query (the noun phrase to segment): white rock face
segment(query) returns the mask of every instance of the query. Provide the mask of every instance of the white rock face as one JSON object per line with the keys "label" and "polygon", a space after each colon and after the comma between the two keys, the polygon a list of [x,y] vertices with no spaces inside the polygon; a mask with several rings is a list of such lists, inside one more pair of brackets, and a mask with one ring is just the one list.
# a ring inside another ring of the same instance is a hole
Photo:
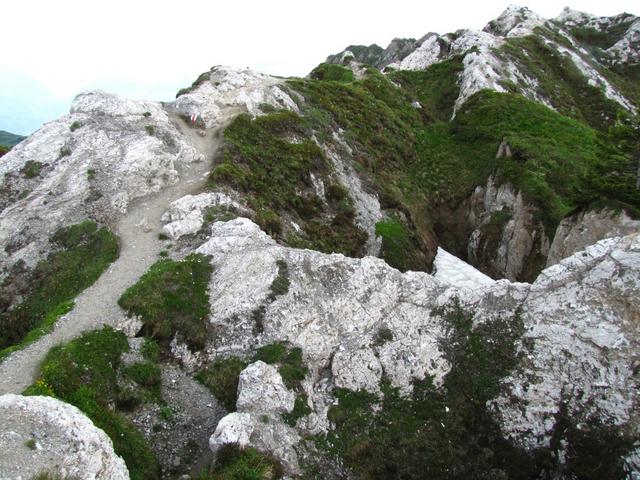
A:
{"label": "white rock face", "polygon": [[498,18],[487,25],[484,30],[491,33],[507,37],[525,36],[532,34],[535,28],[545,24],[546,20],[534,12],[525,7],[521,7],[514,5],[509,5],[505,10]]}
{"label": "white rock face", "polygon": [[209,441],[209,445],[214,454],[226,443],[237,443],[242,446],[251,445],[262,451],[268,452],[281,460],[288,472],[295,474],[300,472],[297,454],[294,448],[300,440],[298,433],[283,422],[282,415],[293,410],[295,399],[295,394],[287,389],[276,367],[258,360],[245,368],[240,374],[236,406],[238,411],[228,415],[221,420]]}
{"label": "white rock face", "polygon": [[226,194],[215,192],[208,192],[195,195],[188,195],[177,200],[171,203],[167,211],[163,216],[161,220],[168,223],[163,227],[163,232],[172,239],[177,239],[185,235],[197,233],[201,229],[204,222],[204,214],[207,209],[213,207],[218,207],[237,211],[246,215],[251,214],[251,211]]}
{"label": "white rock face", "polygon": [[599,211],[587,211],[568,217],[561,221],[557,229],[547,257],[547,267],[551,266],[597,242],[604,239],[632,234],[640,231],[640,221],[631,219],[625,212],[614,212],[607,209]]}
{"label": "white rock face", "polygon": [[[613,60],[632,63],[640,60],[640,20],[632,16],[596,17],[567,9],[553,22],[549,22],[527,8],[510,5],[498,18],[488,23],[483,31],[463,30],[444,35],[430,34],[401,61],[396,61],[387,65],[396,70],[423,70],[438,62],[451,58],[456,55],[463,55],[463,69],[458,78],[460,92],[454,107],[454,115],[472,95],[483,89],[489,89],[499,92],[507,92],[506,86],[515,87],[524,96],[554,109],[552,102],[539,92],[539,80],[528,75],[526,66],[519,66],[519,61],[512,60],[501,50],[509,38],[538,34],[550,46],[561,53],[569,56],[590,84],[602,89],[606,97],[616,102],[629,111],[635,113],[637,108],[613,86],[598,69],[599,65],[589,52],[578,45],[571,35],[561,27],[586,26],[600,31],[624,22],[633,22],[619,41],[606,51]],[[566,38],[573,47],[570,49],[553,41],[536,31],[537,26],[547,28]]]}
{"label": "white rock face", "polygon": [[258,361],[245,368],[240,374],[236,407],[239,412],[263,413],[278,414],[291,412],[294,406],[295,397],[293,393],[286,388],[277,368],[262,361]]}
{"label": "white rock face", "polygon": [[[381,250],[382,244],[382,239],[376,236],[375,224],[384,218],[379,201],[376,195],[365,191],[361,181],[351,164],[351,158],[343,158],[338,151],[326,145],[320,145],[323,149],[327,157],[331,162],[340,182],[347,190],[353,201],[353,205],[356,211],[356,216],[355,223],[367,233],[368,237],[364,250],[366,255],[377,256]],[[341,136],[342,132],[333,132],[334,140],[351,156],[353,152]]]}
{"label": "white rock face", "polygon": [[640,236],[636,234],[628,237],[605,240],[543,271],[531,288],[531,292],[522,306],[522,316],[527,329],[523,339],[533,342],[533,348],[526,352],[525,369],[504,379],[505,393],[493,403],[504,433],[526,447],[548,446],[554,423],[554,414],[558,412],[561,402],[566,403],[569,417],[578,422],[594,417],[605,423],[616,425],[631,424],[632,431],[638,429],[635,407],[638,391],[632,388],[635,360],[638,350],[637,324],[640,307],[638,292],[640,285]]}
{"label": "white rock face", "polygon": [[447,252],[438,246],[437,254],[434,260],[434,270],[433,275],[439,280],[446,284],[457,287],[474,289],[484,286],[493,284],[495,281],[465,262]]}
{"label": "white rock face", "polygon": [[380,393],[380,388],[379,386],[383,371],[381,363],[371,348],[363,348],[355,351],[339,350],[334,356],[331,367],[335,386],[341,388],[345,388],[353,391],[366,390],[372,393]]}
{"label": "white rock face", "polygon": [[[197,251],[211,255],[216,274],[210,283],[211,321],[218,334],[210,339],[207,350],[212,356],[233,351],[239,354],[278,340],[300,347],[309,372],[302,385],[314,413],[300,420],[294,430],[267,412],[268,422],[256,415],[259,398],[280,398],[280,394],[259,393],[278,391],[273,373],[256,374],[251,370],[265,370],[263,365],[252,365],[240,393],[242,410],[220,425],[211,442],[215,447],[224,439],[249,438],[249,444],[282,455],[290,472],[298,465],[295,449],[300,434],[321,433],[331,427],[325,414],[334,402],[333,388],[362,389],[378,394],[382,371],[402,393],[410,393],[413,380],[430,375],[439,386],[450,368],[442,350],[447,327],[436,309],[458,298],[464,309],[474,313],[475,324],[521,315],[526,333],[520,347],[524,353],[519,368],[504,380],[505,393],[490,403],[506,437],[531,448],[548,444],[560,399],[568,395],[572,411],[579,419],[591,414],[605,421],[611,419],[636,429],[637,418],[632,415],[638,391],[632,388],[634,363],[638,351],[637,318],[640,283],[640,235],[602,242],[545,271],[533,285],[479,280],[472,288],[458,280],[446,282],[423,272],[400,273],[376,258],[356,259],[279,246],[246,218],[212,225],[210,239]],[[276,259],[287,261],[290,285],[287,293],[267,301],[269,286],[277,273]],[[254,336],[252,313],[258,306],[264,306],[263,333]],[[391,331],[391,337],[379,342],[381,329]],[[282,405],[282,399],[265,403]]]}
{"label": "white rock face", "polygon": [[248,69],[240,71],[223,66],[216,66],[211,69],[208,81],[204,82],[193,91],[179,96],[174,103],[175,107],[179,113],[187,117],[197,115],[204,123],[207,129],[220,124],[222,117],[221,113],[223,109],[232,108],[237,108],[238,112],[246,111],[254,117],[263,113],[260,109],[260,104],[266,103],[276,108],[284,108],[298,112],[298,107],[291,97],[279,86],[281,80]]}
{"label": "white rock face", "polygon": [[225,444],[235,443],[242,447],[248,446],[254,427],[252,418],[249,414],[234,412],[222,418],[218,424],[214,433],[209,440],[210,449],[215,453]]}
{"label": "white rock face", "polygon": [[[22,258],[30,268],[48,251],[48,238],[59,227],[79,222],[91,216],[111,225],[126,212],[131,201],[158,191],[177,182],[179,164],[184,166],[203,160],[202,156],[176,129],[159,103],[130,100],[100,91],[78,94],[71,107],[71,114],[48,123],[5,155],[0,164],[0,177],[3,182],[3,192],[19,191],[28,193],[22,198],[8,198],[0,214],[0,264],[9,266]],[[28,178],[21,171],[30,160],[43,164],[39,174],[33,178]]]}
{"label": "white rock face", "polygon": [[627,63],[640,63],[640,18],[636,18],[623,37],[606,51],[617,58],[622,62]]}
{"label": "white rock face", "polygon": [[[0,478],[22,480],[31,479],[44,471],[55,477],[89,480],[129,480],[129,474],[124,462],[113,450],[112,442],[104,432],[96,427],[80,410],[73,406],[50,397],[26,396],[7,394],[0,397]],[[33,440],[33,449],[25,444]]]}

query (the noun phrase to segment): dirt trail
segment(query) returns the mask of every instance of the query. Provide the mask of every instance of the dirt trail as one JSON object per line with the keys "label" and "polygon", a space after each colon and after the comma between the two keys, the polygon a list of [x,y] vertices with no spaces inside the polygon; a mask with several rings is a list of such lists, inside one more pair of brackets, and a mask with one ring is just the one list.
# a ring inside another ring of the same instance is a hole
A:
{"label": "dirt trail", "polygon": [[[200,153],[204,154],[205,161],[191,164],[179,169],[179,182],[147,198],[134,202],[129,211],[119,222],[117,232],[121,242],[121,255],[93,285],[81,293],[75,300],[75,307],[57,323],[53,332],[21,350],[13,353],[0,366],[0,394],[11,393],[19,394],[35,380],[41,362],[50,348],[79,336],[84,331],[98,328],[102,325],[113,325],[125,314],[117,304],[118,297],[158,260],[158,253],[163,250],[163,242],[157,238],[162,225],[161,217],[171,202],[185,195],[200,191],[204,185],[216,151],[222,140],[221,132],[223,125],[208,130],[205,137],[201,137],[196,130],[189,127],[175,112],[168,111],[171,120]],[[223,112],[222,125],[238,113],[238,108],[229,108]]]}

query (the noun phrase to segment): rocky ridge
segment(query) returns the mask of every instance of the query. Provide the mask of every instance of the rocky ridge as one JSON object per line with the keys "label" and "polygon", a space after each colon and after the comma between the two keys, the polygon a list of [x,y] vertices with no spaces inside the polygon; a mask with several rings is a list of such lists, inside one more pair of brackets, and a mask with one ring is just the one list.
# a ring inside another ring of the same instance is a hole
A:
{"label": "rocky ridge", "polygon": [[[455,104],[454,113],[475,93],[483,89],[490,89],[500,92],[517,91],[526,97],[555,109],[554,99],[549,97],[540,87],[540,79],[533,75],[519,57],[510,56],[504,46],[508,39],[536,35],[549,47],[556,50],[561,55],[567,55],[588,80],[589,84],[603,89],[606,97],[632,112],[636,112],[636,106],[610,82],[600,67],[618,62],[633,64],[638,62],[638,48],[640,19],[628,14],[623,14],[616,17],[595,17],[587,14],[566,9],[555,19],[547,20],[525,7],[510,5],[498,18],[488,23],[482,31],[462,30],[443,35],[429,33],[418,42],[411,40],[403,41],[405,45],[416,45],[410,53],[397,57],[388,54],[397,49],[398,40],[394,40],[386,50],[382,51],[368,62],[382,69],[395,70],[423,70],[438,62],[461,55],[464,68],[458,79],[460,92]],[[624,28],[613,45],[603,51],[597,60],[570,32],[573,27],[587,28],[602,32],[620,24]],[[349,48],[343,52],[329,57],[326,62],[349,64],[349,57],[362,62]]]}
{"label": "rocky ridge", "polygon": [[[46,256],[50,247],[46,241],[57,228],[89,217],[125,232],[122,262],[136,261],[133,271],[118,264],[79,297],[76,309],[61,320],[53,334],[36,344],[31,370],[51,345],[79,334],[69,324],[92,328],[106,322],[126,327],[130,335],[138,335],[142,323],[136,318],[126,318],[115,302],[121,292],[106,288],[109,284],[130,285],[151,265],[164,246],[156,239],[159,232],[175,242],[163,254],[179,259],[192,252],[208,256],[214,269],[208,289],[210,309],[206,349],[195,351],[174,337],[170,352],[190,374],[218,359],[239,357],[250,363],[240,374],[236,409],[219,422],[208,443],[215,453],[228,442],[265,450],[280,460],[290,475],[303,474],[316,450],[305,441],[309,436],[324,437],[338,426],[331,412],[339,403],[339,392],[365,392],[381,400],[394,388],[407,399],[419,383],[432,381],[435,388],[444,388],[456,362],[449,349],[453,327],[443,311],[455,304],[472,318],[471,332],[506,324],[518,357],[500,381],[500,389],[483,405],[506,439],[526,452],[549,451],[559,473],[580,444],[574,435],[597,436],[609,426],[630,438],[638,439],[637,384],[640,245],[637,222],[622,213],[584,211],[562,222],[551,244],[523,193],[507,181],[499,185],[493,176],[477,187],[452,219],[464,218],[466,257],[490,265],[494,277],[519,278],[530,255],[549,265],[531,284],[491,279],[440,248],[434,259],[434,275],[422,272],[399,272],[377,257],[354,258],[286,246],[284,235],[267,235],[254,221],[258,216],[242,192],[220,185],[201,192],[216,148],[223,143],[218,132],[235,115],[245,111],[254,119],[274,109],[304,115],[304,97],[278,79],[253,72],[214,67],[170,104],[134,102],[97,91],[79,95],[68,116],[47,125],[4,157],[0,170],[4,178],[0,219],[0,261],[6,279],[13,264],[23,260],[29,267]],[[401,69],[421,68],[464,54],[460,96],[455,101],[454,113],[478,88],[502,91],[505,71],[530,99],[553,105],[535,89],[535,83],[496,53],[507,41],[553,25],[524,9],[512,7],[483,31],[426,36],[411,54],[407,43],[398,41],[385,58]],[[362,253],[378,255],[382,243],[376,232],[390,202],[372,188],[363,168],[353,168],[359,153],[347,141],[350,135],[332,122],[329,135],[311,134],[331,166],[330,174],[309,180],[318,200],[328,203],[327,188],[335,181],[346,190],[356,222],[368,236]],[[278,342],[301,349],[307,372],[296,387],[288,386],[279,368],[253,358],[256,349]],[[635,108],[607,79],[589,77],[600,68],[581,50],[553,44],[622,109]],[[32,349],[16,353],[0,366],[2,391],[21,391],[32,379],[23,362]],[[592,28],[598,21],[565,12],[565,23]],[[638,473],[637,455],[626,449],[626,469]],[[296,222],[283,214],[284,233],[296,231]],[[286,271],[286,288],[275,293],[273,285]],[[215,222],[218,209],[237,219]],[[301,136],[285,132],[287,142],[300,145]],[[126,256],[136,245],[145,247],[145,255]],[[358,54],[344,54],[339,61],[347,63]],[[624,38],[633,46],[631,26]],[[37,212],[39,220],[24,215],[24,211]]]}

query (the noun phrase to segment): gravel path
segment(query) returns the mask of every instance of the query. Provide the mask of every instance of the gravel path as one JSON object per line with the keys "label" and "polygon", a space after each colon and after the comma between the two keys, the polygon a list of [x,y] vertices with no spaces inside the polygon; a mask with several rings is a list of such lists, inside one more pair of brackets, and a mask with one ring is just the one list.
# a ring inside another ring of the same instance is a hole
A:
{"label": "gravel path", "polygon": [[[191,164],[179,171],[179,182],[154,195],[135,202],[118,224],[117,233],[121,242],[120,257],[101,276],[93,285],[81,293],[75,300],[75,307],[56,324],[54,331],[21,350],[13,353],[0,366],[0,394],[11,393],[20,393],[34,381],[38,374],[40,364],[49,350],[54,346],[68,341],[78,336],[84,331],[98,328],[102,325],[114,325],[125,314],[117,304],[118,297],[157,261],[159,252],[163,250],[163,242],[158,239],[162,215],[171,202],[188,194],[200,191],[204,185],[215,153],[221,143],[223,126],[210,129],[203,138],[174,113],[170,111],[169,115],[174,123],[199,151],[205,155],[205,161]],[[239,112],[237,108],[229,108],[222,116],[227,121]]]}

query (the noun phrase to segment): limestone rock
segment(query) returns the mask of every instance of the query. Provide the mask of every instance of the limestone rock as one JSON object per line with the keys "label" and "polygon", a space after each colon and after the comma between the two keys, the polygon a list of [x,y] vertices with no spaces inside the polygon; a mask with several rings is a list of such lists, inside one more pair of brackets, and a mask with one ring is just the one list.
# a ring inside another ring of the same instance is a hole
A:
{"label": "limestone rock", "polygon": [[103,431],[95,427],[91,421],[77,408],[54,398],[35,396],[26,397],[18,395],[8,394],[0,396],[0,468],[0,478],[30,479],[43,472],[67,478],[109,480],[129,480],[129,474],[123,460],[114,453],[112,442]]}
{"label": "limestone rock", "polygon": [[531,287],[531,291],[522,307],[522,317],[527,327],[522,343],[530,342],[533,346],[526,354],[522,369],[503,380],[507,390],[493,404],[500,420],[501,427],[507,436],[528,447],[548,446],[555,423],[554,416],[564,402],[568,416],[577,422],[597,419],[602,422],[629,428],[637,432],[639,427],[635,413],[638,392],[633,386],[636,380],[635,363],[639,350],[638,324],[640,308],[638,292],[640,288],[640,234],[626,237],[604,240],[544,270]]}
{"label": "limestone rock", "polygon": [[631,219],[625,212],[614,212],[607,209],[599,211],[591,211],[581,212],[566,218],[560,223],[557,229],[547,257],[547,266],[553,265],[581,250],[603,239],[626,235],[640,231],[640,221]]}
{"label": "limestone rock", "polygon": [[[539,255],[545,258],[548,252],[548,240],[541,225],[534,220],[535,208],[524,201],[522,193],[515,190],[511,184],[496,186],[493,177],[489,177],[486,187],[477,187],[467,207],[467,220],[476,228],[469,237],[467,253],[470,263],[487,267],[495,276],[507,278],[513,281],[520,279],[527,266],[529,257]],[[493,223],[500,224],[494,219],[496,215],[504,216],[506,221],[500,227],[500,231],[492,233],[499,236],[495,248],[486,249],[485,230]]]}
{"label": "limestone rock", "polygon": [[289,413],[294,408],[295,395],[286,388],[277,368],[262,361],[257,361],[244,369],[240,374],[236,407],[239,412],[250,412],[255,414],[266,413],[272,414]]}
{"label": "limestone rock", "polygon": [[[178,166],[185,166],[203,160],[203,156],[190,144],[171,122],[169,116],[158,102],[135,101],[100,91],[79,94],[72,104],[70,114],[46,124],[4,156],[0,165],[0,178],[3,182],[0,197],[0,264],[7,268],[22,259],[30,269],[49,252],[48,238],[59,228],[91,218],[113,225],[126,211],[133,200],[159,191],[178,182]],[[35,160],[41,164],[38,174],[30,178],[23,173],[24,166]],[[23,198],[14,197],[14,192],[28,192]]]}
{"label": "limestone rock", "polygon": [[[375,258],[356,259],[284,247],[275,243],[252,222],[243,218],[211,225],[211,237],[197,250],[210,256],[216,272],[210,283],[211,321],[218,333],[210,338],[207,350],[213,356],[234,351],[241,355],[272,341],[284,341],[302,349],[304,363],[310,369],[302,387],[314,412],[298,421],[294,430],[273,415],[251,413],[262,392],[274,388],[272,374],[249,375],[240,393],[242,412],[233,415],[217,429],[211,444],[239,439],[259,448],[282,456],[289,472],[295,471],[294,453],[300,434],[319,434],[330,428],[326,412],[335,401],[332,390],[340,388],[378,392],[382,372],[402,394],[410,393],[413,380],[432,376],[436,385],[441,385],[450,368],[441,348],[447,327],[437,309],[457,299],[465,310],[474,313],[474,324],[521,315],[526,334],[518,345],[523,354],[514,372],[503,379],[504,393],[489,403],[506,437],[530,449],[548,445],[560,401],[567,397],[575,418],[596,418],[632,429],[639,429],[633,410],[637,397],[633,371],[638,350],[637,318],[640,283],[640,235],[604,241],[544,271],[533,285],[505,281],[480,281],[471,288],[456,277],[463,269],[441,270],[437,277],[421,272],[401,273]],[[277,274],[276,260],[286,260],[290,283],[288,292],[265,303],[271,283]],[[258,306],[264,306],[263,333],[254,335],[252,313]],[[383,328],[392,334],[380,341],[379,333]],[[512,197],[506,190],[500,196]]]}
{"label": "limestone rock", "polygon": [[223,66],[217,66],[210,69],[209,78],[192,91],[179,96],[174,103],[176,110],[185,117],[196,115],[203,121],[206,128],[210,128],[220,124],[222,120],[221,110],[228,108],[236,108],[239,113],[244,110],[254,116],[262,114],[260,105],[265,103],[279,109],[284,108],[298,112],[298,106],[280,85],[281,80],[248,69],[244,70],[236,70]]}
{"label": "limestone rock", "polygon": [[363,348],[355,351],[338,350],[334,356],[331,365],[334,382],[336,387],[349,389],[353,391],[366,390],[372,393],[380,393],[380,389],[379,384],[382,377],[382,366],[379,360],[370,348]]}
{"label": "limestone rock", "polygon": [[185,235],[197,233],[201,229],[204,222],[204,215],[207,209],[212,207],[241,212],[245,215],[250,214],[250,210],[244,207],[237,201],[233,199],[227,194],[214,192],[208,192],[195,195],[188,195],[177,200],[171,203],[167,212],[163,215],[162,220],[167,223],[163,228],[163,232],[172,239],[175,240]]}

